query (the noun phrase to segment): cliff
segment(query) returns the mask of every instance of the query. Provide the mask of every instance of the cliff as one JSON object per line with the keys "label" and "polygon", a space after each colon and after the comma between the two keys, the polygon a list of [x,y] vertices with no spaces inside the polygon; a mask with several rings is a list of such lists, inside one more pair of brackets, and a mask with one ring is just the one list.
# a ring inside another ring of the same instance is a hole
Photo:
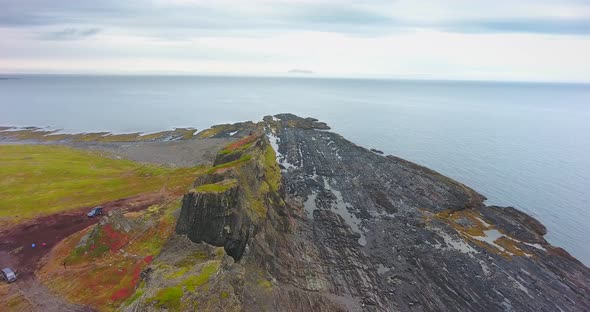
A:
{"label": "cliff", "polygon": [[550,245],[543,237],[547,231],[539,221],[513,208],[486,206],[482,195],[462,184],[423,167],[393,156],[384,156],[347,141],[339,135],[328,131],[329,126],[314,119],[282,114],[265,117],[263,122],[218,126],[200,133],[201,137],[222,137],[237,133],[244,138],[218,152],[213,169],[196,182],[192,191],[185,195],[174,236],[145,273],[143,283],[125,309],[132,311],[201,309],[231,311],[499,311],[590,311],[590,270],[563,250]]}

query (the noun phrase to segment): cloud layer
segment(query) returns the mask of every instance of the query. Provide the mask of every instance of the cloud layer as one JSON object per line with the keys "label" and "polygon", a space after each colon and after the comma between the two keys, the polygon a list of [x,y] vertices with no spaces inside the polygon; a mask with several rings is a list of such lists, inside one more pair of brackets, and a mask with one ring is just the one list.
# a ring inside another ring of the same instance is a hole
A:
{"label": "cloud layer", "polygon": [[308,0],[215,0],[90,1],[62,0],[0,0],[0,72],[77,72],[283,74],[292,68],[305,68],[326,75],[407,77],[412,78],[564,80],[585,81],[590,65],[583,53],[590,56],[590,3],[577,0],[553,1],[546,0],[498,1],[451,0],[447,1],[375,0],[364,1]]}

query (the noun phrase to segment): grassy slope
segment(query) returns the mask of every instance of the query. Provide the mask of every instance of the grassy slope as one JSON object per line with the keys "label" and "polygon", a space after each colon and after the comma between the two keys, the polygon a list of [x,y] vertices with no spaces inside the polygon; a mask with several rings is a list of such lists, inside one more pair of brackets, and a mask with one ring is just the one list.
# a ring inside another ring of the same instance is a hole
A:
{"label": "grassy slope", "polygon": [[26,145],[0,145],[0,216],[0,224],[3,217],[9,218],[13,221],[20,221],[44,214],[48,214],[85,206],[90,206],[143,193],[156,191],[165,186],[169,189],[188,186],[194,180],[195,174],[203,170],[199,168],[185,168],[175,169],[151,165],[140,164],[132,161],[111,159],[92,152],[88,152],[60,146]]}
{"label": "grassy slope", "polygon": [[[82,253],[78,252],[80,248],[75,247],[82,236],[93,228],[90,228],[70,236],[56,246],[38,272],[38,276],[49,289],[69,300],[78,304],[89,305],[99,311],[114,311],[123,301],[130,300],[140,280],[140,274],[159,252],[173,230],[176,220],[172,213],[180,206],[180,199],[173,201],[153,206],[146,210],[140,212],[128,214],[128,218],[136,220],[144,225],[142,229],[136,229],[127,233],[121,230],[116,230],[107,224],[103,229],[110,228],[101,232],[94,241],[90,240],[82,247],[87,251]],[[95,247],[104,244],[108,247],[104,252],[94,253]],[[68,267],[62,266],[65,260]],[[125,253],[119,252],[124,249]]]}

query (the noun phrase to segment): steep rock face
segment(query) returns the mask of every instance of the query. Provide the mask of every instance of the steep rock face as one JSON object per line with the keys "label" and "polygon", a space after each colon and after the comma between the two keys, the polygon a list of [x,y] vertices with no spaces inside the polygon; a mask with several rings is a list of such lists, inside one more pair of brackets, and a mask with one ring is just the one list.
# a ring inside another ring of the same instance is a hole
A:
{"label": "steep rock face", "polygon": [[265,155],[270,152],[273,160],[274,154],[271,148],[261,134],[255,134],[247,137],[219,153],[209,174],[195,183],[195,188],[184,196],[182,208],[176,230],[178,234],[185,234],[194,242],[203,242],[216,246],[224,247],[227,253],[237,261],[241,258],[247,243],[261,221],[265,219],[267,214],[267,207],[273,199],[280,199],[278,192],[279,174],[275,162],[265,163]]}
{"label": "steep rock face", "polygon": [[[258,124],[246,123],[215,128],[214,135],[223,136],[228,132],[251,135],[219,152],[214,167],[207,176],[195,183],[195,189],[185,196],[176,232],[187,236],[197,247],[204,243],[224,248],[228,256],[207,259],[221,263],[215,274],[208,279],[209,286],[193,293],[185,286],[181,307],[191,307],[196,300],[208,307],[223,306],[223,310],[258,311],[499,311],[590,311],[590,270],[563,250],[552,246],[544,240],[545,227],[535,219],[513,208],[486,207],[483,196],[466,186],[431,170],[393,156],[385,156],[356,145],[327,130],[327,125],[314,119],[282,114],[266,117]],[[156,307],[148,300],[139,304],[148,310]],[[164,252],[155,263],[171,258],[170,252]],[[166,276],[155,267],[155,276]],[[170,282],[160,280],[160,284],[169,286]]]}
{"label": "steep rock face", "polygon": [[225,248],[228,254],[238,260],[240,258],[251,231],[250,227],[251,221],[247,216],[234,212],[234,208],[238,205],[237,186],[232,186],[226,190],[216,193],[192,192],[184,196],[183,201],[183,206],[176,229],[177,233],[182,234],[186,234],[193,242],[205,242],[214,246],[220,246]]}

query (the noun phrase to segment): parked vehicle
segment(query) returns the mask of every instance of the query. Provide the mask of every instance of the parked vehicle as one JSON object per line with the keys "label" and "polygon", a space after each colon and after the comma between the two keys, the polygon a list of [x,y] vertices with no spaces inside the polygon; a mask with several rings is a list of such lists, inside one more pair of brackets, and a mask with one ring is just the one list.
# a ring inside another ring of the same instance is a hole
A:
{"label": "parked vehicle", "polygon": [[5,268],[0,271],[1,273],[2,278],[8,282],[9,283],[16,281],[17,277],[16,273],[10,268]]}
{"label": "parked vehicle", "polygon": [[98,216],[102,214],[103,208],[101,206],[97,206],[97,207],[92,208],[88,214],[86,215],[90,218]]}

